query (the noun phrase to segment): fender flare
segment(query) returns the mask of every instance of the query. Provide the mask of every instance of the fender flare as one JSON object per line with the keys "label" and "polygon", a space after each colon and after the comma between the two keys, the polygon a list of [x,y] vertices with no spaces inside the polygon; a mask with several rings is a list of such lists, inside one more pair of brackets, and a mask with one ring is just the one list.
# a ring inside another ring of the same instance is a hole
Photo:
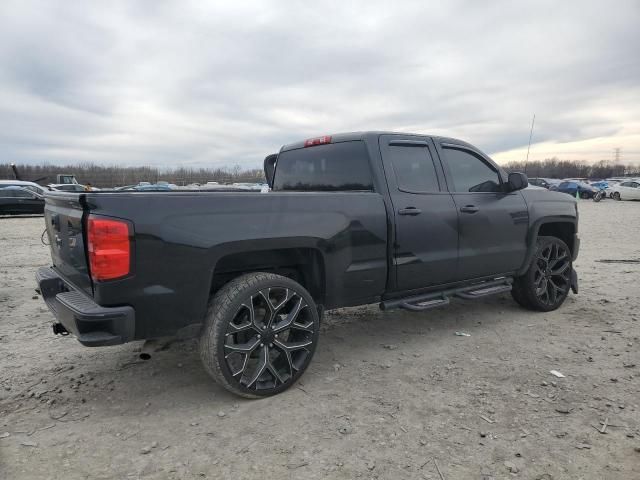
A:
{"label": "fender flare", "polygon": [[[577,229],[577,218],[569,216],[547,216],[537,220],[530,226],[527,241],[527,250],[524,261],[520,269],[516,272],[516,276],[521,276],[527,271],[535,253],[535,248],[541,226],[545,224],[554,223],[562,223],[571,224],[574,228],[574,233]],[[575,260],[575,255],[573,251],[572,252]]]}

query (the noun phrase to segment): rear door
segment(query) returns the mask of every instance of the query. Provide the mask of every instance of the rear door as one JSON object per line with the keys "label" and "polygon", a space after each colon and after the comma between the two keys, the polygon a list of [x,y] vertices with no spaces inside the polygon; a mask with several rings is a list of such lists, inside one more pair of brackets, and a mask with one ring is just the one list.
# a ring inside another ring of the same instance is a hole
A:
{"label": "rear door", "polygon": [[447,283],[455,279],[458,245],[458,216],[452,195],[446,191],[442,168],[435,152],[435,145],[429,137],[406,135],[382,135],[379,140],[380,149],[394,211],[395,237],[392,249],[392,265],[395,271],[396,291],[414,290],[437,284]]}
{"label": "rear door", "polygon": [[527,206],[520,191],[505,193],[502,175],[495,165],[480,153],[464,145],[439,143],[439,151],[442,158],[448,186],[459,214],[459,251],[457,280],[464,280],[516,271],[521,267],[525,259],[529,218]]}
{"label": "rear door", "polygon": [[18,199],[14,197],[16,190],[11,188],[0,188],[0,214],[10,214],[21,213],[19,209]]}
{"label": "rear door", "polygon": [[14,208],[16,213],[24,214],[31,213],[31,205],[33,196],[30,191],[23,188],[18,189],[13,189],[13,194],[15,202]]}
{"label": "rear door", "polygon": [[19,191],[16,191],[19,202],[20,208],[23,213],[32,214],[42,213],[44,205],[44,200],[38,195],[31,190],[26,188]]}

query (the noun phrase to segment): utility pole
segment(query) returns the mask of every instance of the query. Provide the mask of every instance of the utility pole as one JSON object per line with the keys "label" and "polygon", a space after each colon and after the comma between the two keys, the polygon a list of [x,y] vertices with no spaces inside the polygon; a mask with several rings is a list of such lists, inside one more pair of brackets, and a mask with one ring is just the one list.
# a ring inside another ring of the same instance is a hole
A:
{"label": "utility pole", "polygon": [[525,173],[526,175],[528,161],[530,148],[532,139],[532,135],[534,126],[535,118],[535,112],[532,119],[529,141],[525,163]]}
{"label": "utility pole", "polygon": [[618,164],[620,163],[621,153],[621,149],[620,147],[616,147],[614,150],[614,158],[616,163]]}

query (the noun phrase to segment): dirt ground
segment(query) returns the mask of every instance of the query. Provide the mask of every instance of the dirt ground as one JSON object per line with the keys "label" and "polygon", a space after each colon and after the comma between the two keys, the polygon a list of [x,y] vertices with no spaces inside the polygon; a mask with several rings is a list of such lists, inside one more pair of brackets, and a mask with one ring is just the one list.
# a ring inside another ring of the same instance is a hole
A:
{"label": "dirt ground", "polygon": [[[84,348],[71,337],[55,337],[51,332],[52,316],[34,292],[34,271],[50,262],[48,247],[41,245],[42,218],[0,218],[0,479],[124,479],[257,478],[504,479],[640,479],[640,202],[580,201],[582,250],[576,265],[581,281],[580,295],[571,295],[561,309],[552,313],[533,313],[520,309],[507,294],[476,302],[456,300],[449,307],[424,313],[382,312],[374,306],[331,312],[326,316],[317,353],[302,381],[285,393],[261,401],[233,397],[210,380],[202,368],[194,341],[175,343],[146,362],[138,359],[141,342],[97,349]],[[566,378],[555,378],[549,370],[560,370]]]}

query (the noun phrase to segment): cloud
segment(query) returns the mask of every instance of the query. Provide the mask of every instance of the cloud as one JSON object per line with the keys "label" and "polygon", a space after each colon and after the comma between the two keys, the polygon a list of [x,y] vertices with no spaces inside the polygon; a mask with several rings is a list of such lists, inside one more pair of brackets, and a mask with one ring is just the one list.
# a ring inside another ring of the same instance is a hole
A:
{"label": "cloud", "polygon": [[488,5],[470,1],[455,1],[436,6],[421,2],[383,3],[363,2],[228,2],[216,5],[196,1],[96,2],[71,3],[21,0],[0,3],[0,71],[0,162],[62,162],[89,161],[112,164],[259,167],[265,155],[294,140],[332,132],[382,129],[450,135],[468,140],[501,161],[521,159],[528,140],[531,115],[537,114],[532,155],[566,155],[593,160],[612,157],[614,147],[621,147],[624,161],[640,161],[640,62],[638,58],[640,7],[634,0],[617,2],[615,8],[604,8],[602,2],[494,2]]}

